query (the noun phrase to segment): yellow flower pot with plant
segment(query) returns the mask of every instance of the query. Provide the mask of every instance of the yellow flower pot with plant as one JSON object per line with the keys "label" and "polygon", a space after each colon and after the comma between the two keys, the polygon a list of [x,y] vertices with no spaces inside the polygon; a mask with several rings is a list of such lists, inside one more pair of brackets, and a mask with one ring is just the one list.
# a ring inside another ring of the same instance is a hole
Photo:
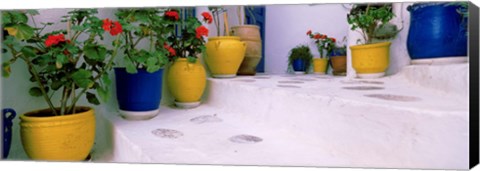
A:
{"label": "yellow flower pot with plant", "polygon": [[[2,11],[3,20],[2,26],[9,30],[8,35],[4,35],[7,40],[3,42],[11,56],[5,56],[3,67],[3,76],[9,77],[11,71],[9,66],[18,61],[25,61],[30,77],[24,77],[34,83],[28,91],[30,95],[43,98],[47,104],[49,108],[25,113],[20,116],[20,130],[23,149],[30,158],[36,160],[77,161],[86,160],[94,143],[95,133],[95,115],[92,107],[77,106],[78,99],[86,98],[90,104],[99,105],[100,101],[95,92],[100,96],[103,101],[107,100],[111,82],[107,74],[112,68],[113,60],[118,51],[118,34],[122,32],[122,27],[119,22],[114,22],[107,19],[103,20],[96,17],[97,11],[92,9],[82,9],[69,12],[62,24],[71,26],[63,29],[67,31],[55,30],[48,32],[42,32],[41,25],[33,20],[29,23],[28,19],[40,14],[36,11]],[[111,36],[116,37],[114,50],[110,50],[98,41],[101,36]],[[52,95],[59,91],[59,103],[55,105]],[[5,88],[14,88],[7,84]],[[86,39],[76,39],[79,37],[86,37]],[[107,31],[111,35],[106,35]]]}
{"label": "yellow flower pot with plant", "polygon": [[[180,37],[173,35],[167,38],[169,41],[165,46],[170,53],[170,56],[174,58],[174,62],[170,67],[167,74],[167,82],[168,88],[175,99],[175,105],[181,108],[191,108],[196,107],[199,105],[206,86],[206,72],[203,66],[197,58],[197,55],[204,54],[205,45],[204,36],[208,36],[208,30],[201,23],[193,17],[186,20],[186,25],[191,26],[184,28],[182,36]],[[209,24],[212,22],[212,18],[211,14],[207,12],[203,12],[202,15],[205,22]],[[172,24],[179,24],[183,21],[178,21]],[[184,44],[191,44],[188,47],[182,46]],[[187,57],[188,54],[193,55]]]}
{"label": "yellow flower pot with plant", "polygon": [[320,55],[320,58],[314,58],[314,73],[319,74],[324,74],[328,71],[329,56],[332,52],[335,47],[336,39],[332,37],[328,37],[326,34],[322,34],[318,32],[313,33],[310,29],[306,33],[309,38],[313,40],[317,48]]}
{"label": "yellow flower pot with plant", "polygon": [[364,44],[352,46],[350,47],[352,58],[352,65],[356,72],[359,78],[376,78],[383,77],[389,65],[390,47],[391,43],[387,40],[393,39],[400,30],[397,30],[395,25],[388,23],[394,16],[391,4],[362,4],[360,5],[355,5],[349,13],[347,18],[348,22],[351,26],[351,30],[360,29],[364,40]]}

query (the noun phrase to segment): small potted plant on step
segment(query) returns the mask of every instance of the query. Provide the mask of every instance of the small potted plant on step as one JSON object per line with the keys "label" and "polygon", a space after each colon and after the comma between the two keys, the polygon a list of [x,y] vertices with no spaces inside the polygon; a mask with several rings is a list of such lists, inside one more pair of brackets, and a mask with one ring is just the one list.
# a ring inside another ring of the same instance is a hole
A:
{"label": "small potted plant on step", "polygon": [[[217,31],[217,37],[209,37],[206,46],[207,55],[205,61],[213,77],[218,78],[230,78],[235,77],[240,66],[244,58],[246,49],[246,43],[240,41],[240,37],[236,36],[230,36],[229,30],[228,21],[226,10],[222,7],[209,7],[209,9],[214,16],[213,20],[215,24]],[[224,36],[220,36],[220,14],[223,14],[224,26]]]}
{"label": "small potted plant on step", "polygon": [[[95,123],[94,108],[85,106],[80,106],[76,103],[82,98],[86,98],[89,103],[98,105],[100,101],[94,91],[105,101],[109,96],[110,81],[108,74],[112,67],[114,58],[118,52],[119,42],[118,34],[122,32],[122,26],[117,24],[114,30],[109,31],[110,35],[103,35],[107,31],[102,25],[102,20],[95,16],[98,11],[92,9],[72,10],[65,16],[61,22],[66,23],[67,28],[55,30],[47,33],[43,31],[55,23],[36,23],[33,17],[39,13],[35,11],[2,11],[2,28],[9,31],[3,44],[4,52],[12,56],[2,64],[3,75],[8,77],[11,73],[10,67],[18,61],[23,61],[27,65],[27,69],[30,75],[29,81],[36,83],[28,92],[31,96],[42,97],[48,105],[47,109],[28,112],[20,116],[20,131],[23,148],[28,156],[33,160],[77,161],[86,160],[94,143],[95,131]],[[113,44],[116,48],[112,51],[98,41],[105,36],[112,36],[116,38]],[[53,96],[56,92],[60,93],[60,99]],[[31,18],[31,25],[27,24]]]}
{"label": "small potted plant on step", "polygon": [[[239,6],[237,10],[238,14],[238,19],[240,24],[231,28],[232,35],[240,37],[240,40],[246,43],[246,49],[245,56],[243,60],[237,73],[239,75],[255,75],[257,66],[262,58],[262,42],[260,32],[260,27],[255,24],[255,19],[253,13],[253,7],[249,6]],[[253,24],[246,24],[245,18],[248,13],[252,18]],[[246,15],[242,15],[242,10],[243,12]]]}
{"label": "small potted plant on step", "polygon": [[307,36],[313,40],[319,52],[320,56],[319,58],[313,58],[313,63],[314,73],[319,74],[326,74],[328,67],[329,56],[335,46],[336,39],[332,37],[328,37],[327,35],[316,32],[314,33],[313,34],[311,30],[307,31]]}
{"label": "small potted plant on step", "polygon": [[[162,83],[163,69],[165,65],[169,63],[169,52],[163,44],[167,43],[166,36],[174,31],[174,26],[167,27],[168,24],[179,20],[179,16],[177,11],[171,10],[147,8],[141,9],[119,9],[115,14],[124,28],[124,32],[120,35],[122,42],[121,49],[124,55],[123,60],[125,67],[115,67],[116,89],[117,99],[121,115],[126,119],[131,120],[143,120],[150,119],[158,114],[161,100]],[[110,22],[104,21],[107,27]],[[146,46],[139,43],[143,41]]]}
{"label": "small potted plant on step", "polygon": [[347,16],[347,21],[351,26],[351,30],[360,29],[363,39],[363,43],[359,45],[350,46],[352,57],[352,65],[356,72],[358,77],[363,78],[378,78],[384,76],[389,64],[389,55],[391,42],[387,41],[394,38],[399,31],[397,30],[395,25],[388,23],[394,16],[391,4],[356,4]]}
{"label": "small potted plant on step", "polygon": [[297,74],[305,74],[309,72],[311,68],[313,61],[313,56],[310,51],[309,47],[305,45],[299,45],[292,49],[291,49],[290,53],[288,57],[288,72],[291,73],[293,72]]}
{"label": "small potted plant on step", "polygon": [[[173,57],[174,63],[169,68],[167,75],[167,84],[170,91],[174,97],[176,106],[183,108],[192,108],[197,106],[200,104],[200,100],[206,86],[206,73],[204,67],[196,57],[205,53],[205,43],[204,36],[208,36],[208,30],[196,17],[187,17],[184,21],[176,20],[168,23],[179,28],[180,28],[180,33],[169,33],[167,40],[164,45],[169,52],[169,56]],[[201,14],[203,17],[203,21],[209,24],[212,23],[212,15],[208,12],[204,12]],[[174,11],[182,11],[177,9]],[[160,32],[158,34],[166,34]]]}

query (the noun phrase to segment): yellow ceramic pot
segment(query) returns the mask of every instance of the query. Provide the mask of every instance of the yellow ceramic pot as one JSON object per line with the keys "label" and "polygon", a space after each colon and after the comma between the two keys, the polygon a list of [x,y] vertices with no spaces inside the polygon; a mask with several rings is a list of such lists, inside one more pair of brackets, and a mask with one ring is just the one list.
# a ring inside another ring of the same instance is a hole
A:
{"label": "yellow ceramic pot", "polygon": [[358,77],[363,78],[378,78],[384,76],[389,64],[389,54],[391,42],[381,42],[383,43],[378,43],[363,45],[350,46],[352,57],[352,65],[356,72]]}
{"label": "yellow ceramic pot", "polygon": [[208,43],[206,45],[207,57],[204,59],[213,77],[222,78],[226,78],[235,77],[238,70],[244,58],[245,53],[246,49],[246,44],[240,41],[240,37],[234,36],[223,36],[219,37],[212,37],[208,39]]}
{"label": "yellow ceramic pot", "polygon": [[186,58],[178,58],[169,69],[167,75],[167,84],[170,91],[175,100],[176,105],[183,108],[190,108],[198,106],[200,104],[200,100],[206,86],[206,73],[203,65],[199,62],[199,58],[195,63],[188,62]]}
{"label": "yellow ceramic pot", "polygon": [[313,61],[314,73],[317,74],[325,74],[327,70],[328,64],[328,58],[314,58]]}
{"label": "yellow ceramic pot", "polygon": [[77,107],[78,113],[72,115],[56,116],[45,116],[45,114],[50,115],[52,114],[50,109],[39,110],[26,113],[20,116],[21,138],[24,150],[31,159],[36,160],[67,161],[81,161],[87,158],[94,143],[95,133],[95,119],[94,110],[89,107]]}

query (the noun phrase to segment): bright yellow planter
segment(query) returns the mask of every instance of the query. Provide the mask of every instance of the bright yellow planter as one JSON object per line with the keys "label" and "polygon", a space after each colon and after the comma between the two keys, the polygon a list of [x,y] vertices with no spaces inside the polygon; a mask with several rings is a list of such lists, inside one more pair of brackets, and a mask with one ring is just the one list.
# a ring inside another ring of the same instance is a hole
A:
{"label": "bright yellow planter", "polygon": [[83,111],[79,113],[71,115],[39,117],[39,113],[51,113],[50,109],[39,110],[26,113],[20,116],[21,136],[23,147],[29,157],[34,160],[67,161],[81,161],[87,158],[94,143],[95,133],[95,120],[94,109],[87,107],[77,107],[77,111]]}
{"label": "bright yellow planter", "polygon": [[224,78],[235,77],[238,70],[244,58],[246,49],[246,44],[240,41],[240,37],[234,36],[223,36],[219,37],[212,37],[208,39],[208,43],[206,45],[207,57],[204,59],[213,77]]}
{"label": "bright yellow planter", "polygon": [[169,69],[167,75],[167,84],[170,91],[173,97],[175,98],[177,106],[186,108],[198,106],[202,95],[206,86],[206,74],[205,70],[203,66],[198,59],[195,63],[189,63],[186,58],[178,58]]}
{"label": "bright yellow planter", "polygon": [[389,55],[391,42],[383,42],[381,43],[363,45],[350,46],[352,57],[352,65],[355,70],[357,74],[360,78],[376,78],[384,76],[389,64]]}
{"label": "bright yellow planter", "polygon": [[314,58],[313,61],[314,73],[319,74],[325,74],[327,70],[328,64],[328,58]]}

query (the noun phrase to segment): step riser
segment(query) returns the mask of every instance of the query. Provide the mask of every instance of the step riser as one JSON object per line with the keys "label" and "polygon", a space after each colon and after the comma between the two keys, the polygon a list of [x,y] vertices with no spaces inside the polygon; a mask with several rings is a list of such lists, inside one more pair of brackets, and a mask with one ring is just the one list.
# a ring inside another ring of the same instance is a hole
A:
{"label": "step riser", "polygon": [[208,91],[205,105],[218,106],[232,113],[237,113],[239,118],[253,124],[264,124],[268,127],[287,130],[322,144],[323,148],[328,148],[338,155],[350,159],[353,165],[363,166],[408,167],[427,167],[438,166],[438,163],[447,163],[442,168],[461,168],[468,165],[468,120],[463,113],[454,114],[450,113],[444,115],[432,116],[432,114],[371,105],[362,103],[327,97],[323,98],[297,94],[290,88],[289,92],[267,88],[262,88],[209,80],[207,89],[216,91]]}

